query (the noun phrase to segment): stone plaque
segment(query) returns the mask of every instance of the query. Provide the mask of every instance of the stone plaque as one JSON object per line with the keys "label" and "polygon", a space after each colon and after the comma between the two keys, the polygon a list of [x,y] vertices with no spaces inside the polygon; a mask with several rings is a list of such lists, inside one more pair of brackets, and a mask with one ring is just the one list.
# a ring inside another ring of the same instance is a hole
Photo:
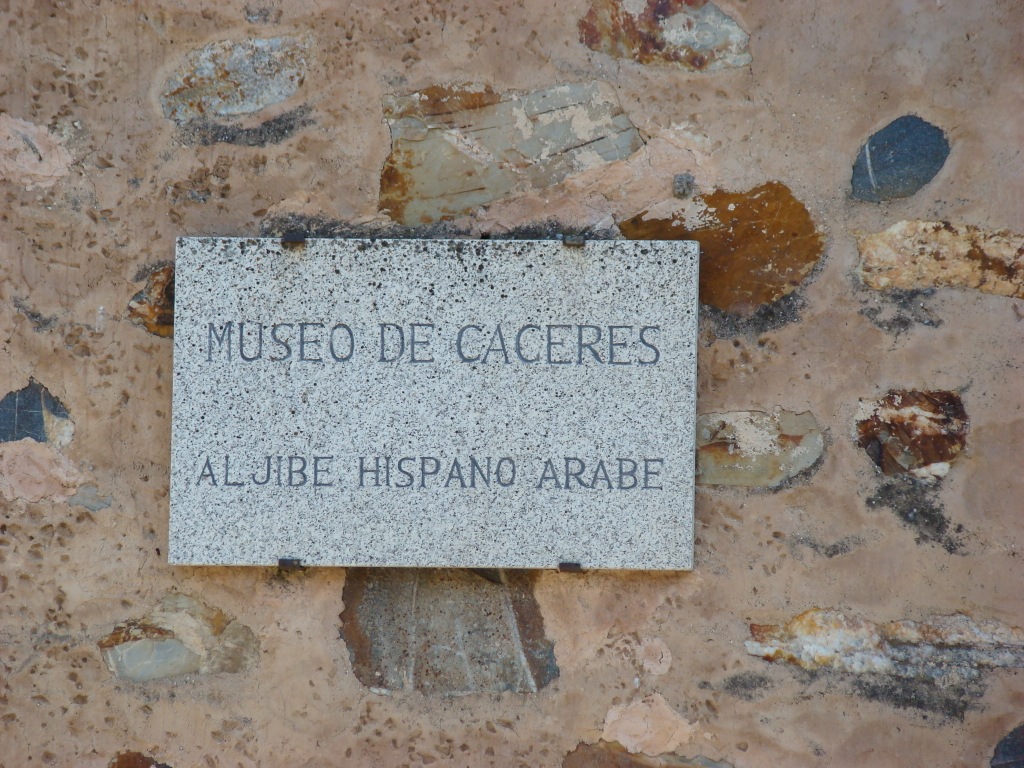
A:
{"label": "stone plaque", "polygon": [[572,248],[557,241],[310,240],[298,245],[258,239],[180,239],[176,260],[170,540],[169,561],[176,564],[269,565],[290,557],[315,566],[421,566],[549,568],[572,562],[584,568],[689,569],[692,565],[698,247],[695,243],[596,241]]}

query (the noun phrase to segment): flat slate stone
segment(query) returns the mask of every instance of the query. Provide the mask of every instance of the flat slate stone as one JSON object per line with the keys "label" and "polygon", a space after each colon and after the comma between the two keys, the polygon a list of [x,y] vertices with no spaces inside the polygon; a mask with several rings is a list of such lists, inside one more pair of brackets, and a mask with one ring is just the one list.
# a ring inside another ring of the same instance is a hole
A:
{"label": "flat slate stone", "polygon": [[853,197],[864,201],[877,202],[911,196],[933,179],[942,167],[949,154],[950,147],[944,132],[936,126],[915,115],[905,115],[895,120],[871,136],[860,149],[853,168],[852,185]]}
{"label": "flat slate stone", "polygon": [[569,562],[585,568],[684,569],[692,568],[697,280],[696,243],[593,241],[576,248],[553,241],[311,240],[296,244],[254,239],[180,239],[176,260],[170,562],[175,564],[270,565],[295,557],[307,565],[550,568]]}
{"label": "flat slate stone", "polygon": [[40,442],[53,442],[62,448],[69,442],[73,433],[73,427],[70,422],[70,416],[63,404],[38,382],[32,379],[27,386],[20,390],[8,393],[0,401],[0,442],[12,442],[27,438]]}

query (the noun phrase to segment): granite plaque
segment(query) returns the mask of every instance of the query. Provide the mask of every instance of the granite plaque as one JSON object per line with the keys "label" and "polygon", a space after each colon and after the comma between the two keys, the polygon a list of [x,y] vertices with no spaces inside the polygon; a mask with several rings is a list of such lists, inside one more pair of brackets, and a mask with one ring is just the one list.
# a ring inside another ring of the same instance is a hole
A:
{"label": "granite plaque", "polygon": [[270,565],[289,557],[314,566],[419,566],[550,568],[569,562],[587,569],[691,569],[692,563],[698,247],[694,242],[591,241],[577,248],[556,241],[314,240],[291,244],[267,239],[187,239],[178,240],[176,260],[170,537],[169,561],[175,564]]}

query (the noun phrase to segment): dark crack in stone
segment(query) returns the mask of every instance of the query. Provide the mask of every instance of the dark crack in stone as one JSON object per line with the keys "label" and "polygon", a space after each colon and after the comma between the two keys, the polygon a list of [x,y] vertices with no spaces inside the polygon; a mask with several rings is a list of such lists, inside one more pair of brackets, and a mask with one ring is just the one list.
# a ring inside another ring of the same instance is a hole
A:
{"label": "dark crack in stone", "polygon": [[997,745],[990,763],[990,768],[1024,768],[1024,723],[1006,735]]}
{"label": "dark crack in stone", "polygon": [[887,704],[898,709],[911,709],[940,715],[948,719],[963,721],[968,710],[976,708],[985,691],[985,686],[981,681],[975,680],[948,685],[943,685],[928,676],[905,679],[873,674],[866,674],[848,680],[854,692],[865,698]]}
{"label": "dark crack in stone", "polygon": [[722,685],[722,690],[729,695],[748,701],[752,701],[763,697],[770,688],[774,685],[771,679],[766,675],[754,672],[741,672],[726,678]]}
{"label": "dark crack in stone", "polygon": [[28,438],[41,443],[48,443],[59,448],[66,447],[73,435],[74,427],[68,412],[61,402],[42,385],[34,379],[30,379],[29,385],[20,390],[8,393],[0,402],[0,442],[12,442]]}
{"label": "dark crack in stone", "polygon": [[657,756],[650,756],[642,753],[630,754],[621,744],[601,740],[593,745],[581,743],[563,759],[562,768],[734,768],[731,763],[724,761],[715,761],[703,756],[689,758],[673,754],[664,754]]}
{"label": "dark crack in stone", "polygon": [[674,64],[690,70],[704,72],[742,67],[751,63],[747,34],[736,22],[713,3],[706,0],[642,0],[638,3],[619,0],[594,0],[588,12],[578,23],[580,41],[590,49],[618,58],[631,59],[643,64],[660,63]]}
{"label": "dark crack in stone", "polygon": [[373,689],[419,691],[428,695],[446,695],[476,692],[537,692],[559,675],[551,642],[545,635],[543,619],[533,594],[533,575],[529,572],[502,571],[500,584],[463,570],[421,569],[352,569],[348,573],[344,590],[345,611],[341,614],[341,636],[348,648],[353,669],[360,682]]}
{"label": "dark crack in stone", "polygon": [[962,525],[952,526],[938,497],[935,486],[927,485],[910,477],[902,477],[885,482],[866,502],[869,508],[887,508],[893,511],[901,523],[917,534],[916,543],[921,544],[938,544],[951,554],[959,554],[965,551]]}
{"label": "dark crack in stone", "polygon": [[864,540],[858,536],[846,536],[830,544],[823,543],[808,535],[798,533],[789,538],[792,545],[800,547],[806,547],[816,554],[829,559],[850,553],[854,547],[863,544]]}
{"label": "dark crack in stone", "polygon": [[824,240],[805,206],[794,197],[786,185],[774,180],[745,192],[735,193],[720,190],[697,196],[683,204],[681,210],[667,218],[649,217],[645,211],[619,224],[622,234],[632,240],[697,240],[701,248],[699,286],[701,303],[741,318],[749,318],[799,289],[817,266],[824,250]]}
{"label": "dark crack in stone", "polygon": [[935,315],[928,302],[937,294],[934,288],[917,290],[904,290],[898,289],[879,291],[864,300],[866,305],[859,312],[879,329],[898,337],[918,325],[929,327],[942,326],[943,320]]}
{"label": "dark crack in stone", "polygon": [[561,223],[553,220],[531,223],[496,232],[476,233],[451,221],[442,220],[416,226],[405,226],[389,222],[353,223],[324,216],[289,213],[269,216],[260,223],[260,235],[264,237],[283,237],[293,235],[309,238],[362,238],[378,240],[397,239],[460,239],[471,241],[476,239],[511,240],[553,240],[564,241],[570,238],[586,240],[619,240],[619,231],[612,229],[587,229]]}
{"label": "dark crack in stone", "polygon": [[162,337],[173,337],[174,307],[174,264],[166,264],[158,267],[149,273],[145,287],[131,299],[128,305],[128,316],[131,321],[155,335]]}
{"label": "dark crack in stone", "polygon": [[23,315],[27,318],[36,332],[45,332],[51,330],[57,325],[59,318],[57,315],[48,316],[35,309],[23,298],[15,297],[13,300],[14,307]]}
{"label": "dark crack in stone", "polygon": [[893,389],[878,401],[861,403],[857,426],[857,443],[886,476],[909,474],[920,479],[933,480],[947,475],[952,463],[965,448],[969,422],[960,394],[952,391],[928,391]]}
{"label": "dark crack in stone", "polygon": [[936,176],[949,155],[950,147],[944,132],[936,126],[915,115],[906,115],[898,118],[871,136],[860,149],[853,168],[852,193],[854,198],[871,202],[878,202],[911,196]]}
{"label": "dark crack in stone", "polygon": [[312,110],[308,105],[304,105],[267,120],[254,127],[247,127],[201,118],[188,121],[179,125],[178,138],[184,144],[189,145],[208,146],[219,143],[223,143],[249,147],[262,147],[281,143],[291,137],[300,130],[315,123],[311,116]]}

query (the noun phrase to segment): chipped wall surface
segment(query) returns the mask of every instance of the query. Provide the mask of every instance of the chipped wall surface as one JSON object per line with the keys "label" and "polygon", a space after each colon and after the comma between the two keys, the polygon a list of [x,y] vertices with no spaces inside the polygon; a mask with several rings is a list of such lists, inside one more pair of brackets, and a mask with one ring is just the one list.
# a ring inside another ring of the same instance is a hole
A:
{"label": "chipped wall surface", "polygon": [[[574,766],[979,766],[1020,764],[1024,697],[1020,628],[1024,626],[1022,399],[1021,201],[1024,197],[1024,12],[1018,3],[888,3],[595,0],[450,3],[251,0],[45,3],[15,0],[2,5],[0,134],[0,766]],[[339,569],[170,567],[166,564],[174,238],[185,235],[299,234],[335,236],[693,237],[705,243],[697,403],[721,480],[697,486],[693,573],[354,572]]]}

